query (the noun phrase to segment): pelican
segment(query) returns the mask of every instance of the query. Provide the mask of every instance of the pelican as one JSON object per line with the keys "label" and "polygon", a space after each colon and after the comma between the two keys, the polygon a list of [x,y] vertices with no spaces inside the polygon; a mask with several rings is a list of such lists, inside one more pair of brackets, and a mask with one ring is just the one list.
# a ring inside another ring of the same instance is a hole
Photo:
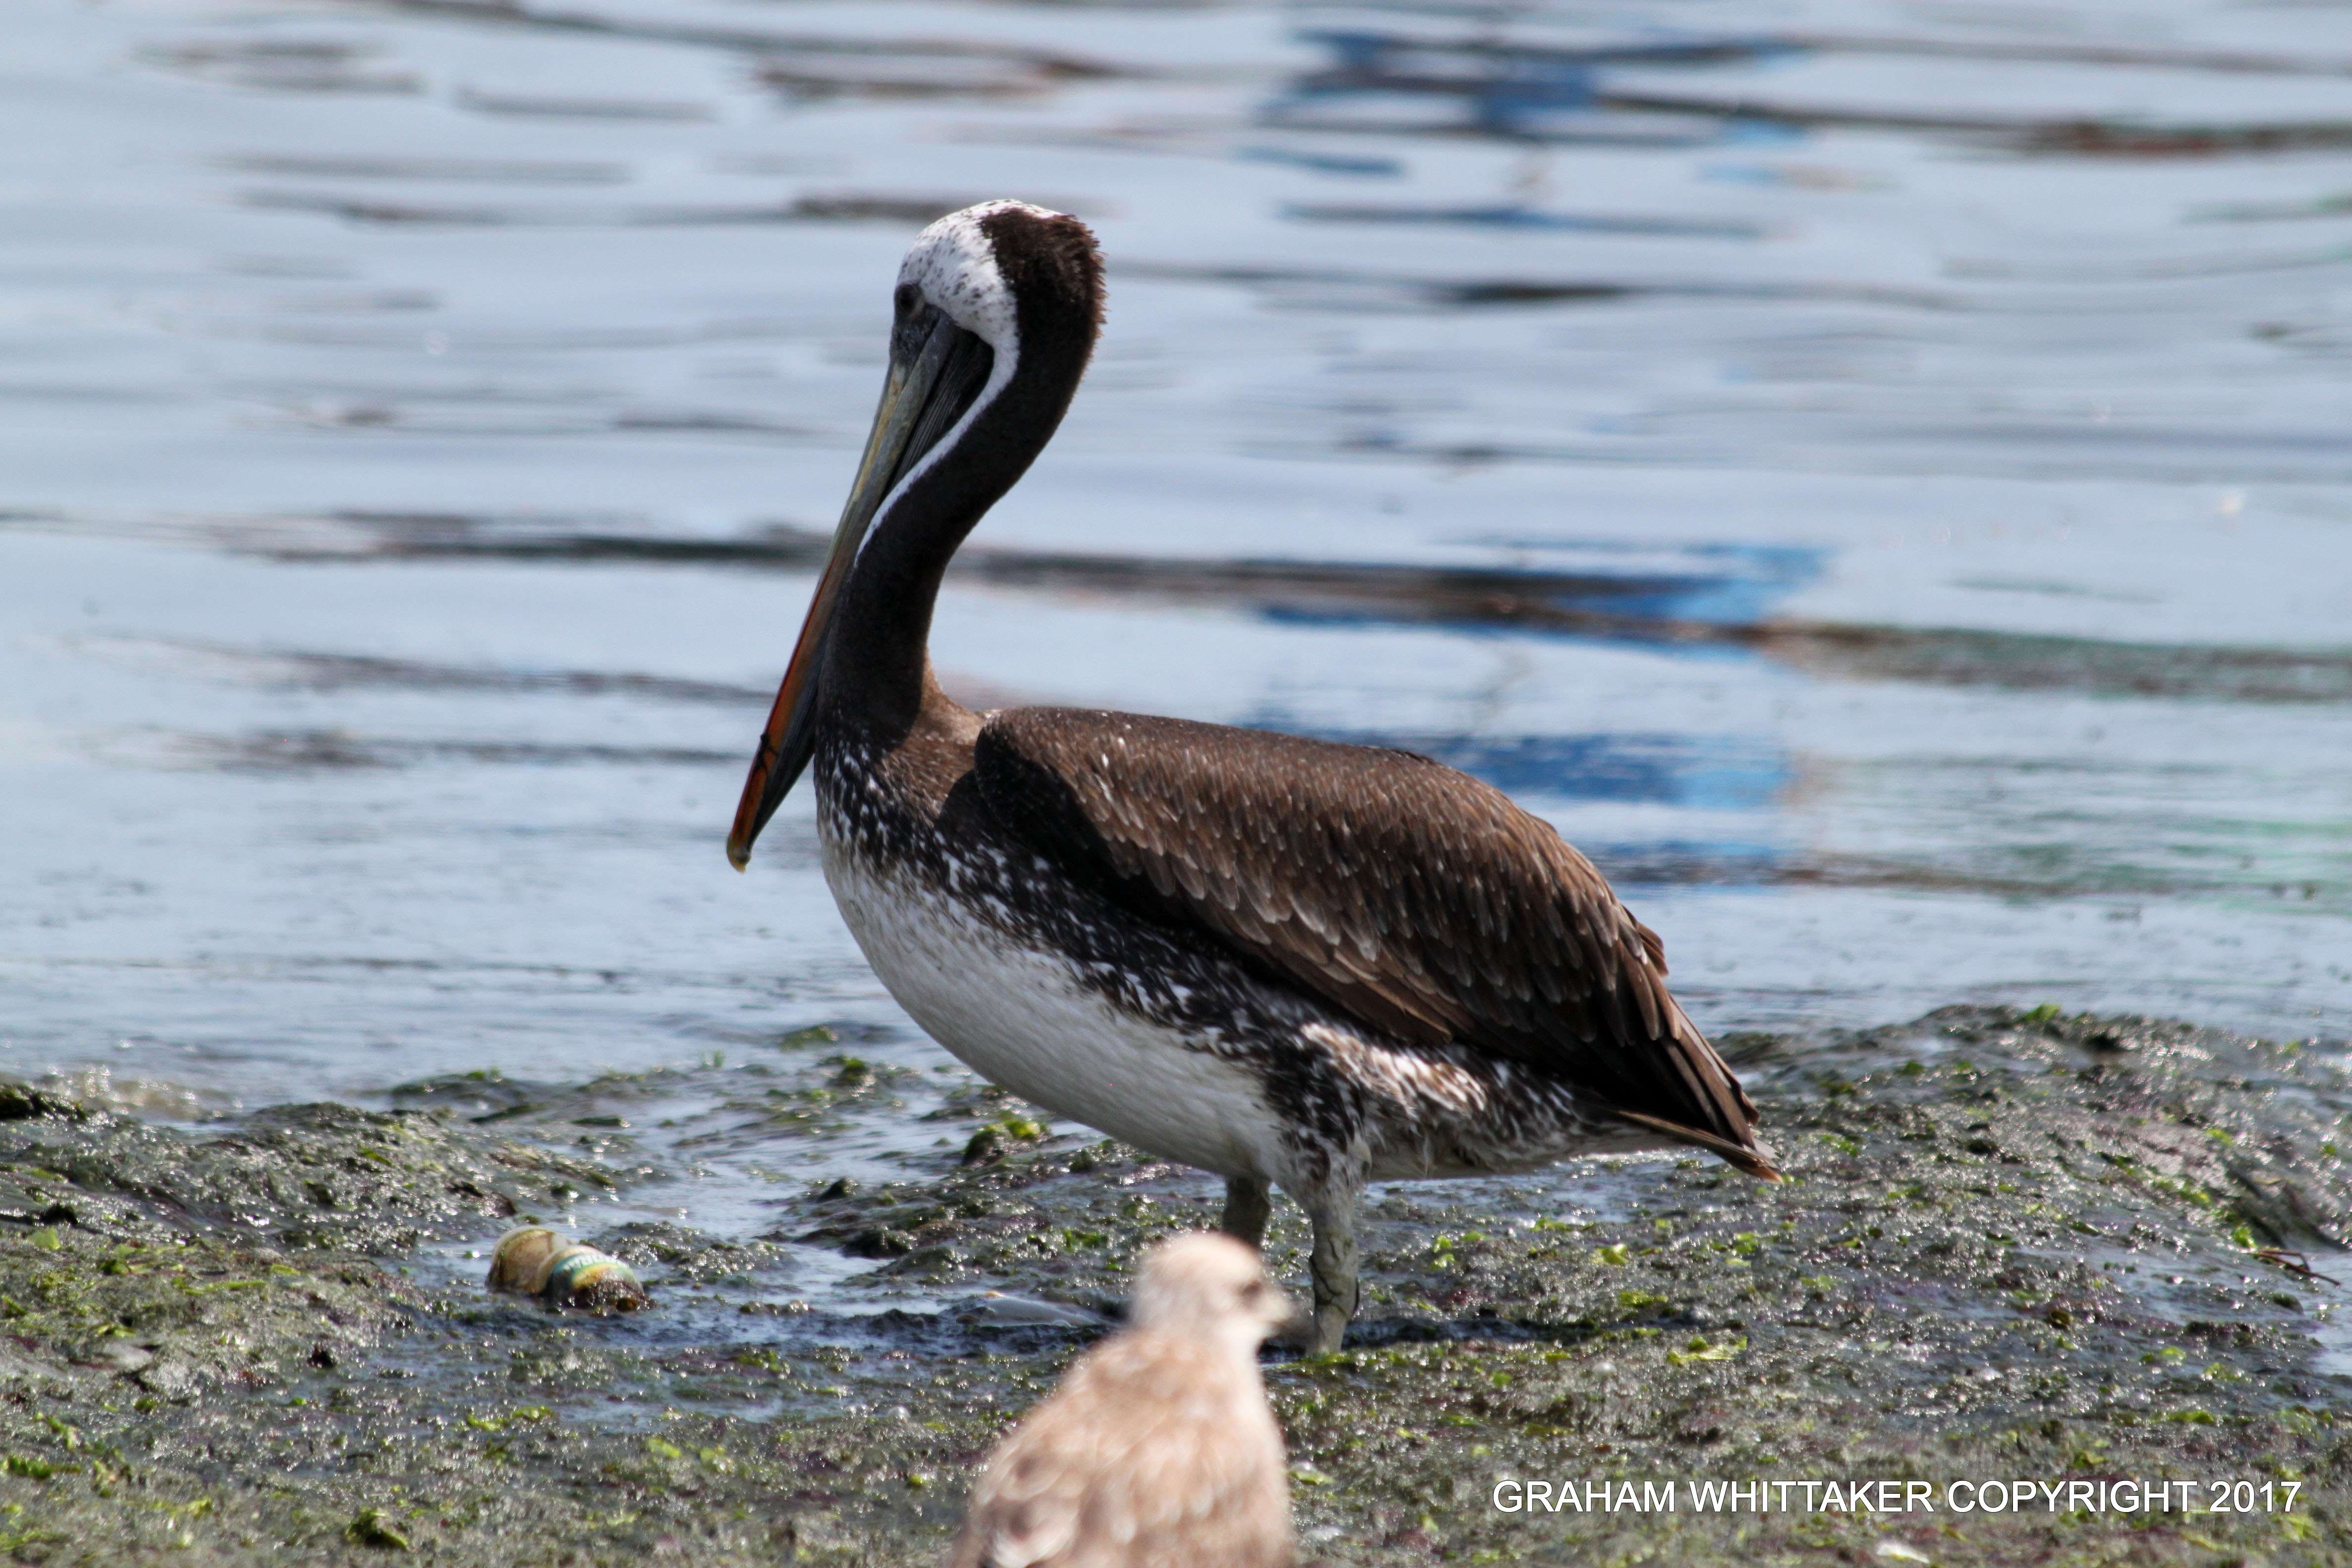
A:
{"label": "pelican", "polygon": [[970,711],[941,692],[927,654],[934,602],[952,553],[1046,446],[1079,384],[1103,319],[1102,267],[1092,232],[1074,216],[999,200],[945,216],[922,232],[899,268],[886,381],[863,457],[747,780],[727,847],[737,869],[795,781],[813,767],[823,870],[843,916],[879,979],[917,1024],[979,1074],[1061,1116],[1225,1180],[1223,1229],[1260,1247],[1277,1186],[1311,1219],[1312,1350],[1337,1348],[1358,1305],[1358,1215],[1368,1182],[1527,1172],[1580,1154],[1696,1145],[1757,1177],[1777,1179],[1748,1095],[1668,991],[1662,944],[1557,831],[1485,784],[1415,753],[1161,718],[1054,707]]}

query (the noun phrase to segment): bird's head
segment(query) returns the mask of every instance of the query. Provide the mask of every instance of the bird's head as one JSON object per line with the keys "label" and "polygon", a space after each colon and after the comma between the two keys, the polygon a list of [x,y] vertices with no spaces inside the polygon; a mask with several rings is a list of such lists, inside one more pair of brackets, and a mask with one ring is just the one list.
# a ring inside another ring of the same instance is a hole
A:
{"label": "bird's head", "polygon": [[1144,1258],[1133,1301],[1133,1323],[1142,1331],[1209,1340],[1245,1356],[1290,1321],[1293,1307],[1285,1293],[1268,1279],[1255,1250],[1220,1233],[1191,1231],[1160,1242]]}
{"label": "bird's head", "polygon": [[742,869],[759,833],[813,756],[829,632],[852,571],[877,538],[891,532],[900,545],[936,551],[940,566],[979,517],[1020,476],[1054,431],[1088,360],[1103,315],[1102,268],[1092,233],[1079,219],[1016,201],[1000,199],[952,213],[926,227],[902,260],[893,297],[893,320],[885,385],[849,495],[744,790],[727,847],[730,861]]}

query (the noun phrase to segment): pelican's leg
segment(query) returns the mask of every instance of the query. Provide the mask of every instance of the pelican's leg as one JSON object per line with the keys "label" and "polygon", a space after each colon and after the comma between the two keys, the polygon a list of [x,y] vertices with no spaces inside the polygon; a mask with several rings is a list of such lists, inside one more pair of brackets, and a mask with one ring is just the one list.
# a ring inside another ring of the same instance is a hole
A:
{"label": "pelican's leg", "polygon": [[1254,1248],[1261,1248],[1271,1213],[1271,1196],[1269,1182],[1258,1177],[1240,1176],[1228,1178],[1220,1229]]}
{"label": "pelican's leg", "polygon": [[1357,1229],[1360,1192],[1349,1190],[1327,1194],[1307,1205],[1313,1234],[1311,1266],[1314,1318],[1305,1350],[1311,1354],[1339,1350],[1359,1302],[1359,1253]]}

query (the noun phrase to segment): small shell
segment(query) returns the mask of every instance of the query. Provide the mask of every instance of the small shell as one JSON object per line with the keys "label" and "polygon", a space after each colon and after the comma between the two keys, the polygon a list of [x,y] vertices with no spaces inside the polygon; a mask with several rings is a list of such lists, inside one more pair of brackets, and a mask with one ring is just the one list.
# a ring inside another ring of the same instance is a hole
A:
{"label": "small shell", "polygon": [[650,1305],[649,1297],[628,1264],[585,1245],[575,1245],[555,1255],[541,1295],[553,1302],[595,1311],[632,1311]]}
{"label": "small shell", "polygon": [[635,1310],[652,1304],[641,1282],[627,1264],[589,1246],[571,1242],[547,1226],[523,1226],[509,1232],[496,1245],[488,1279],[489,1289],[539,1296],[551,1304],[602,1312]]}
{"label": "small shell", "polygon": [[551,1261],[567,1244],[560,1234],[545,1226],[530,1226],[514,1228],[500,1237],[494,1249],[488,1281],[490,1289],[538,1295],[545,1284]]}

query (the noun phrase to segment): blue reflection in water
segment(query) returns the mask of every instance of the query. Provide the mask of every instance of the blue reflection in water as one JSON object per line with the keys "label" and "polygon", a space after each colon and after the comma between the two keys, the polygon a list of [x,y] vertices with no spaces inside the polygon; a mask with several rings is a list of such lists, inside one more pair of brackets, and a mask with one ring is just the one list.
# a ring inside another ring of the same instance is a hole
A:
{"label": "blue reflection in water", "polygon": [[1759,887],[1779,881],[1789,858],[1780,847],[1760,842],[1675,838],[1645,841],[1602,842],[1580,839],[1576,846],[1620,890],[1634,887],[1702,883],[1722,888]]}
{"label": "blue reflection in water", "polygon": [[1626,733],[1503,736],[1301,730],[1278,719],[1253,719],[1251,725],[1350,743],[1392,747],[1427,755],[1517,796],[1561,801],[1656,804],[1699,810],[1754,811],[1770,807],[1793,776],[1785,754],[1768,742],[1748,737]]}
{"label": "blue reflection in water", "polygon": [[1590,106],[1594,83],[1590,63],[1569,58],[1479,56],[1465,59],[1407,38],[1367,31],[1322,30],[1305,33],[1302,39],[1329,48],[1334,58],[1327,68],[1293,79],[1287,100],[1269,110],[1278,120],[1286,108],[1316,100],[1367,95],[1436,96],[1461,100],[1475,128],[1490,135],[1519,135],[1530,116],[1583,110]]}
{"label": "blue reflection in water", "polygon": [[[1426,754],[1536,805],[1593,803],[1652,805],[1706,812],[1759,812],[1771,809],[1793,780],[1794,769],[1785,751],[1765,738],[1665,732],[1495,735],[1307,731],[1324,739],[1396,747]],[[1709,570],[1579,574],[1527,573],[1528,583],[1549,584],[1546,601],[1565,609],[1606,615],[1612,626],[1606,633],[1487,623],[1465,626],[1494,635],[1548,635],[1642,643],[1679,655],[1739,659],[1754,656],[1739,645],[1675,639],[1673,625],[1746,626],[1759,623],[1781,601],[1822,574],[1829,552],[1814,546],[1711,542],[1660,549],[1626,542],[1563,542],[1521,537],[1481,540],[1479,543],[1507,550],[1657,560],[1661,553]],[[1615,880],[1638,883],[1685,882],[1753,885],[1774,879],[1784,860],[1782,850],[1751,837],[1683,837],[1581,847]],[[1410,610],[1339,612],[1275,605],[1265,608],[1268,617],[1290,622],[1371,624],[1410,618]],[[1252,721],[1264,728],[1297,729],[1278,713]]]}
{"label": "blue reflection in water", "polygon": [[1706,810],[1758,810],[1769,806],[1790,781],[1791,770],[1779,750],[1748,738],[1654,734],[1593,734],[1549,736],[1409,738],[1400,742],[1516,794],[1574,799],[1654,803]]}
{"label": "blue reflection in water", "polygon": [[1814,546],[1715,543],[1688,546],[1683,553],[1700,559],[1722,563],[1733,570],[1680,576],[1607,600],[1605,607],[1614,615],[1725,626],[1752,626],[1761,623],[1780,603],[1821,578],[1830,552]]}
{"label": "blue reflection in water", "polygon": [[[1437,625],[1486,635],[1550,637],[1619,644],[1634,643],[1688,658],[1744,659],[1752,655],[1738,643],[1692,638],[1676,629],[1697,626],[1733,627],[1759,625],[1785,600],[1822,575],[1830,552],[1810,545],[1705,543],[1669,548],[1664,553],[1717,566],[1717,570],[1480,573],[1456,583],[1435,582],[1428,597],[1339,607],[1323,602],[1284,602],[1276,590],[1264,591],[1259,613],[1278,624],[1318,626]],[[1552,624],[1502,611],[1490,616],[1452,611],[1448,590],[1490,593],[1499,581],[1519,603],[1538,602],[1573,615],[1606,617],[1596,625]],[[1658,556],[1659,549],[1624,542],[1570,542],[1519,537],[1486,537],[1464,542],[1517,552]],[[1525,579],[1525,590],[1508,588],[1514,577]]]}
{"label": "blue reflection in water", "polygon": [[[1808,52],[1801,43],[1766,37],[1709,37],[1633,40],[1584,48],[1535,46],[1489,38],[1435,39],[1360,29],[1302,29],[1297,37],[1330,52],[1328,65],[1293,79],[1285,96],[1268,108],[1271,119],[1316,100],[1360,96],[1431,97],[1459,100],[1475,131],[1512,138],[1542,135],[1546,118],[1591,112],[1602,89],[1601,68],[1610,66],[1706,68]],[[1774,127],[1776,136],[1788,137],[1788,128]]]}
{"label": "blue reflection in water", "polygon": [[1370,178],[1401,178],[1405,167],[1402,160],[1389,156],[1340,154],[1267,145],[1251,145],[1240,148],[1234,154],[1238,161],[1274,163],[1307,169],[1317,173]]}
{"label": "blue reflection in water", "polygon": [[[1660,805],[1690,810],[1754,812],[1771,808],[1794,774],[1785,753],[1768,742],[1746,737],[1622,733],[1498,736],[1310,730],[1276,716],[1258,716],[1250,725],[1349,743],[1394,747],[1433,758],[1496,786],[1536,810],[1572,803]],[[1782,848],[1753,837],[1712,837],[1685,834],[1659,838],[1578,842],[1578,847],[1617,885],[1684,883],[1753,886],[1777,880],[1787,858]]]}
{"label": "blue reflection in water", "polygon": [[1767,226],[1754,222],[1580,214],[1549,211],[1517,203],[1430,206],[1290,203],[1282,209],[1285,218],[1306,221],[1469,226],[1583,234],[1750,240],[1764,237]]}

